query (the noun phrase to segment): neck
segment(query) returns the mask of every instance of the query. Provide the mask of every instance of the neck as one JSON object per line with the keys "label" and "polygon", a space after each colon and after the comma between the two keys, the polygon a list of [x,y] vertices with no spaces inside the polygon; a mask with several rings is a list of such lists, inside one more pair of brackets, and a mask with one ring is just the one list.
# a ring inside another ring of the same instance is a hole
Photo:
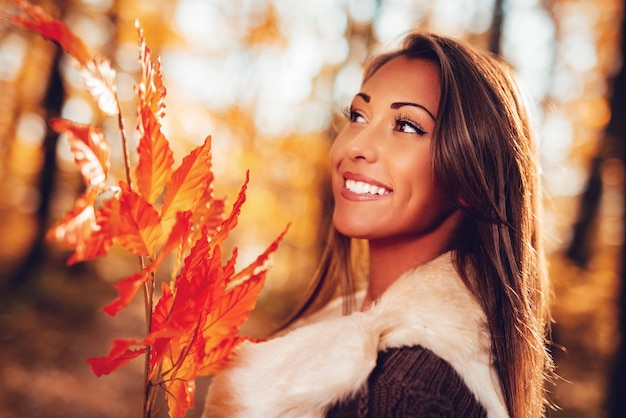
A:
{"label": "neck", "polygon": [[374,301],[378,300],[387,288],[404,273],[432,260],[449,249],[449,240],[458,224],[461,216],[460,211],[455,210],[448,216],[433,230],[418,236],[406,236],[369,240],[369,254],[370,260],[369,269],[369,280],[367,292],[362,309],[367,309]]}

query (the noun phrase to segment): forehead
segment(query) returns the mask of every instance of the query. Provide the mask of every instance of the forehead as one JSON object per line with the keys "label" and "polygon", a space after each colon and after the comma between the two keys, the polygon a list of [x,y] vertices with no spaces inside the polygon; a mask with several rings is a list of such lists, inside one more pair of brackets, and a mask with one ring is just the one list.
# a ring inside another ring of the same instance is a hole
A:
{"label": "forehead", "polygon": [[379,68],[363,85],[361,90],[376,99],[376,95],[381,99],[388,98],[393,101],[402,100],[418,100],[434,112],[437,112],[440,96],[440,85],[439,70],[436,64],[431,61],[423,59],[411,59],[401,56],[392,59]]}

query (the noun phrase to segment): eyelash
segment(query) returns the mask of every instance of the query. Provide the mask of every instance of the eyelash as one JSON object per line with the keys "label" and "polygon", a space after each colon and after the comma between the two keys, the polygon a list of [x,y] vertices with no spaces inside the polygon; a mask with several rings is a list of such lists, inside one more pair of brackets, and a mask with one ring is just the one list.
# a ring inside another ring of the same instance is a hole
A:
{"label": "eyelash", "polygon": [[401,124],[406,124],[416,131],[417,134],[421,136],[426,134],[425,130],[421,128],[421,125],[413,120],[410,116],[405,114],[401,114],[396,117],[396,121],[395,123],[396,127]]}
{"label": "eyelash", "polygon": [[[413,120],[409,115],[405,114],[401,114],[395,117],[395,127],[401,124],[406,124],[416,131],[417,134],[421,136],[427,133],[424,129],[422,129],[421,125]],[[359,112],[354,111],[351,106],[347,106],[342,109],[342,113],[346,119],[351,122],[355,121],[356,117],[360,116]]]}
{"label": "eyelash", "polygon": [[345,106],[342,110],[342,114],[343,114],[345,118],[351,122],[353,122],[355,117],[358,116],[358,113],[354,111],[352,107],[350,106]]}

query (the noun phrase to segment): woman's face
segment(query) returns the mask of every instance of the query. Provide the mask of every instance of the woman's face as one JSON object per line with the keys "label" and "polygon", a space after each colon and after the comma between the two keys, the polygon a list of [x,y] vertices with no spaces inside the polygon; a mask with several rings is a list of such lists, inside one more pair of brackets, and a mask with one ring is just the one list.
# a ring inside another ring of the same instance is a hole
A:
{"label": "woman's face", "polygon": [[384,239],[412,240],[430,236],[453,211],[452,206],[435,184],[432,167],[431,141],[440,99],[440,85],[437,66],[430,61],[397,57],[385,64],[370,78],[365,82],[353,100],[348,111],[349,122],[339,134],[331,149],[332,183],[335,205],[333,220],[336,228],[346,236],[371,240]]}

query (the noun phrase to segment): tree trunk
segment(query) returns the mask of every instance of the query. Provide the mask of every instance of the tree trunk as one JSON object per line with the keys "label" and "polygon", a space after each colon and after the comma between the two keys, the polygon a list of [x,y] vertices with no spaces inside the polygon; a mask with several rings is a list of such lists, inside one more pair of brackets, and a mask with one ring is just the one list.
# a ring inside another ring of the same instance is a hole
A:
{"label": "tree trunk", "polygon": [[[623,262],[626,258],[626,245],[623,239],[621,257],[622,264],[621,269],[621,289],[618,302],[619,316],[618,330],[621,338],[618,350],[615,356],[609,395],[609,418],[617,418],[626,417],[626,396],[624,396],[626,385],[626,266]],[[619,73],[615,79],[611,102],[611,119],[607,128],[607,137],[615,138],[616,152],[624,166],[626,162],[625,142],[626,138],[626,122],[624,116],[626,112],[626,64],[623,64]],[[621,28],[621,52],[623,59],[626,58],[626,18],[623,18]],[[626,208],[626,182],[623,182],[623,197]],[[624,224],[626,226],[626,209],[622,215]]]}
{"label": "tree trunk", "polygon": [[[9,280],[9,285],[15,288],[29,281],[35,268],[40,265],[46,251],[45,237],[48,224],[51,197],[53,192],[57,169],[56,162],[56,153],[58,134],[48,127],[42,146],[44,157],[42,168],[39,175],[38,186],[41,195],[40,204],[35,214],[36,220],[36,233],[31,248],[20,264],[13,273]],[[60,116],[64,95],[64,90],[60,68],[60,61],[63,53],[59,47],[52,64],[50,79],[43,105],[45,109],[47,119]]]}

